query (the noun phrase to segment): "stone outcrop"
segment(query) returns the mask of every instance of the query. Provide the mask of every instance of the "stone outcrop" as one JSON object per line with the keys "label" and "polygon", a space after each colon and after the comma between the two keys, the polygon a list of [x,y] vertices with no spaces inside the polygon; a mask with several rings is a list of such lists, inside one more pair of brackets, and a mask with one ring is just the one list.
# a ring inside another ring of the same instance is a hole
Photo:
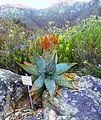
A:
{"label": "stone outcrop", "polygon": [[[54,120],[100,120],[101,118],[101,79],[90,76],[83,76],[75,83],[76,85],[79,89],[78,91],[75,91],[63,88],[60,89],[61,93],[61,96],[57,95],[56,97],[52,97],[52,99],[49,95],[48,92],[45,91],[43,95],[43,105],[45,109],[44,110],[45,120],[51,120],[49,116],[52,116],[52,113],[54,113]],[[55,112],[50,112],[53,110]]]}
{"label": "stone outcrop", "polygon": [[[42,115],[44,115],[44,120],[101,120],[101,79],[93,77],[89,75],[88,76],[84,76],[79,78],[75,83],[75,84],[78,89],[79,90],[72,90],[65,88],[60,88],[61,94],[61,96],[57,95],[54,97],[50,97],[47,91],[44,91],[43,96],[42,94],[43,102],[43,109],[41,112]],[[28,94],[26,86],[22,85],[21,78],[21,76],[12,72],[8,70],[0,69],[0,120],[4,118],[3,117],[4,113],[8,112],[8,108],[12,101],[13,101],[12,97],[16,98],[16,102],[17,101],[21,100],[22,96],[24,96],[26,92]],[[26,119],[31,120],[35,117],[27,117]],[[42,119],[43,120],[43,116]]]}

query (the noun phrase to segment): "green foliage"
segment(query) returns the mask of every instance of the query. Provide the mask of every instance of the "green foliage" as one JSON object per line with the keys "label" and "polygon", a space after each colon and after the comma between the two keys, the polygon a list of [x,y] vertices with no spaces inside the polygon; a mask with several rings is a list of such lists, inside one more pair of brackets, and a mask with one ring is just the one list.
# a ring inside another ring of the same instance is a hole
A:
{"label": "green foliage", "polygon": [[100,23],[101,18],[99,17],[97,21],[95,17],[92,17],[86,20],[81,23],[78,24],[78,25],[71,28],[69,29],[71,30],[67,29],[67,31],[65,33],[65,37],[66,37],[70,45],[70,50],[72,51],[70,51],[72,55],[71,58],[71,60],[78,62],[76,63],[84,64],[82,63],[86,60],[91,63],[94,64],[98,64],[96,63],[100,64],[99,61],[100,63],[101,53],[100,55],[101,51],[101,46],[100,48],[101,44],[100,45],[101,41],[101,38],[100,40],[101,36],[100,34],[101,30],[101,21]]}
{"label": "green foliage", "polygon": [[[89,74],[100,77],[100,73],[97,71],[100,71],[100,67],[99,69],[97,69],[100,64],[101,66],[101,33],[101,17],[91,16],[91,17],[87,19],[77,23],[77,25],[70,27],[69,26],[69,21],[66,26],[61,28],[58,28],[55,26],[49,29],[47,33],[55,35],[58,40],[57,52],[58,58],[58,63],[68,63],[75,62],[79,65],[81,72],[83,67],[87,68],[83,71],[83,74]],[[28,58],[27,53],[28,53],[32,54],[33,50],[38,54],[42,56],[42,51],[43,53],[42,47],[40,46],[40,42],[41,42],[43,37],[41,33],[38,32],[35,36],[41,34],[41,36],[37,36],[34,40],[27,40],[28,36],[27,32],[24,29],[24,28],[18,25],[17,25],[10,21],[6,21],[0,20],[0,31],[2,31],[0,34],[0,67],[12,70],[13,71],[18,73],[18,68],[20,71],[20,69],[16,64],[16,62],[20,62],[21,63],[24,61],[31,61],[32,64],[35,64],[35,61],[32,56]],[[54,58],[48,54],[42,57],[45,59],[49,59],[47,60],[47,64],[51,63],[52,62],[51,58]],[[85,65],[84,63],[85,59],[90,65],[90,66]],[[91,68],[93,70],[91,66],[93,66],[95,72],[91,72]],[[40,72],[43,71],[43,68],[40,68]],[[53,48],[49,50],[52,52]],[[35,58],[35,55],[34,57],[35,59],[39,59],[40,58]],[[55,54],[51,55],[54,56],[54,55]]]}
{"label": "green foliage", "polygon": [[[30,36],[32,36],[33,32],[32,30],[28,30],[18,24],[14,24],[13,21],[0,19],[0,32],[1,30],[0,35],[0,67],[3,68],[11,70],[14,72],[18,73],[23,74],[26,72],[21,70],[23,69],[19,68],[19,66],[15,63],[18,62],[22,62],[27,60],[28,58],[27,53],[30,53],[33,48],[37,53],[41,55],[42,53],[42,49],[40,45],[40,43],[42,39],[42,37],[38,36],[33,40],[30,39],[28,40],[29,35]],[[37,31],[37,34],[42,33],[42,31],[41,33],[39,29],[34,32],[36,33]],[[36,37],[36,34],[35,35]]]}
{"label": "green foliage", "polygon": [[23,27],[20,26],[15,24],[11,21],[4,20],[0,19],[0,32],[1,30],[0,35],[0,66],[1,68],[5,68],[11,70],[15,72],[18,72],[18,68],[16,64],[17,60],[19,62],[21,62],[27,59],[26,53],[28,52],[26,51],[27,45],[27,36],[26,32]]}
{"label": "green foliage", "polygon": [[[55,28],[55,33],[58,37],[58,57],[59,55],[58,61],[61,62],[74,62],[78,63],[78,64],[81,69],[81,65],[83,67],[85,67],[84,61],[86,60],[93,66],[95,70],[99,64],[101,65],[101,32],[101,17],[91,16],[91,17],[87,19],[82,21],[83,22],[78,22],[77,25],[70,27],[65,28],[67,29],[60,30],[57,28]],[[92,72],[90,72],[90,66],[88,67],[86,66],[87,73],[92,75],[95,76],[97,76],[93,74],[97,74],[99,78],[100,77],[96,72],[92,74]],[[60,32],[60,36],[59,34]]]}
{"label": "green foliage", "polygon": [[[43,91],[42,87],[46,86],[47,90],[48,90],[50,95],[53,96],[56,89],[56,85],[62,86],[64,87],[68,87],[73,89],[74,87],[62,78],[60,78],[62,77],[58,75],[60,75],[68,70],[75,65],[77,64],[75,63],[70,63],[72,64],[68,63],[58,64],[55,62],[57,61],[56,58],[56,51],[53,51],[49,57],[51,56],[51,60],[49,61],[45,59],[44,59],[33,51],[32,54],[33,55],[28,55],[29,57],[30,62],[32,62],[32,64],[27,62],[24,62],[24,64],[18,63],[23,69],[32,75],[35,76],[33,80],[33,85],[31,91],[31,95],[36,95],[37,91],[39,91],[41,88]],[[33,61],[32,59],[33,57]],[[48,56],[47,57],[48,59]]]}
{"label": "green foliage", "polygon": [[[65,37],[66,37],[65,34],[65,28],[64,27],[60,28],[59,28],[56,26],[52,27],[50,30],[49,28],[50,33],[53,33],[58,39],[58,44],[57,48],[58,54],[58,61],[59,63],[64,62],[71,62],[71,56],[70,49],[70,45],[68,41]],[[69,23],[68,21],[67,24]],[[67,26],[68,28],[68,25]]]}
{"label": "green foliage", "polygon": [[43,52],[41,45],[40,47],[40,43],[42,40],[42,36],[37,36],[33,41],[29,39],[28,42],[28,48],[30,53],[34,48],[34,50],[37,54],[42,55],[42,50]]}
{"label": "green foliage", "polygon": [[95,65],[87,62],[86,60],[84,63],[85,66],[83,71],[81,68],[81,70],[84,75],[87,74],[93,75],[93,76],[101,78],[101,65],[99,64],[100,65]]}
{"label": "green foliage", "polygon": [[[96,69],[99,64],[101,64],[101,36],[100,32],[101,34],[101,19],[99,16],[97,21],[96,18],[96,17],[92,17],[84,21],[80,24],[79,24],[71,29],[71,33],[67,32],[66,33],[72,37],[68,38],[70,37],[66,37],[68,40],[70,45],[71,55],[72,53],[71,58],[72,62],[74,61],[84,66],[84,61],[87,60],[92,66],[92,67]],[[86,69],[88,73],[89,74],[90,74],[94,76],[98,75],[96,71],[92,74],[91,69],[90,65],[88,68],[86,65]],[[99,77],[101,76],[96,76]]]}

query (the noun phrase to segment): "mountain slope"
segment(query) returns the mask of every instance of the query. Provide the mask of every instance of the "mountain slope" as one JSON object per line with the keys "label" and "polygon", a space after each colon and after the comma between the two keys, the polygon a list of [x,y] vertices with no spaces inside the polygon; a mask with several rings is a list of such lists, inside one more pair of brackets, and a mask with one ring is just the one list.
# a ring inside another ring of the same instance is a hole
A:
{"label": "mountain slope", "polygon": [[77,19],[80,18],[80,19],[84,19],[90,16],[91,15],[96,15],[97,13],[97,5],[95,1],[96,0],[93,0],[89,2],[78,2],[71,4],[65,3],[67,2],[61,3],[57,3],[59,4],[54,5],[51,7],[45,9],[39,10],[33,8],[29,8],[21,5],[4,5],[0,6],[0,18],[4,19],[8,19],[16,21],[18,20],[22,23],[26,25],[27,28],[33,29],[38,27],[40,28],[45,27],[49,24],[55,25],[57,24],[59,26],[65,25],[66,21],[71,21],[69,22],[73,25],[75,24]]}

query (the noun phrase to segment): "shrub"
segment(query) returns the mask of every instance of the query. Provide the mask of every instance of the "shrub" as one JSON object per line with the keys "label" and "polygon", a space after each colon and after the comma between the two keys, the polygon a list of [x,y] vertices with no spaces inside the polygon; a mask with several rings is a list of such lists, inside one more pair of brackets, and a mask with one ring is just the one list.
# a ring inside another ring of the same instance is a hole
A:
{"label": "shrub", "polygon": [[[58,49],[59,52],[57,53],[61,55],[60,61],[64,62],[65,60],[69,62],[74,62],[78,63],[80,67],[82,66],[86,68],[86,72],[89,74],[93,75],[95,74],[91,74],[93,73],[89,71],[92,65],[95,66],[95,70],[101,63],[101,17],[98,17],[97,21],[95,16],[90,16],[92,17],[85,20],[83,20],[80,24],[79,22],[76,26],[70,27],[69,27],[64,31],[62,39],[60,41]],[[89,67],[83,62],[87,61],[90,65],[91,64]],[[100,73],[98,74],[97,72],[97,75],[101,77]]]}
{"label": "shrub", "polygon": [[28,46],[24,46],[27,44],[27,34],[25,32],[24,28],[20,26],[15,24],[11,21],[4,20],[0,20],[0,32],[1,30],[0,35],[0,67],[3,68],[9,69],[15,72],[18,72],[18,69],[16,65],[16,61],[20,61],[19,62],[23,61],[23,59],[26,59],[26,47]]}
{"label": "shrub", "polygon": [[[71,26],[71,27],[68,25],[67,24],[65,28],[61,28],[61,29],[56,27],[56,26],[49,29],[50,31],[58,37],[58,57],[58,62],[75,62],[79,64],[79,69],[84,69],[83,74],[90,74],[96,76],[101,77],[100,73],[101,73],[99,70],[101,68],[98,66],[101,66],[101,17],[91,16],[91,17],[87,19],[82,21],[83,22],[78,22],[75,26]],[[90,66],[93,66],[95,72],[91,72],[92,67]],[[85,66],[85,62],[86,60],[89,64],[90,65],[86,64]],[[95,70],[97,69],[97,71]]]}

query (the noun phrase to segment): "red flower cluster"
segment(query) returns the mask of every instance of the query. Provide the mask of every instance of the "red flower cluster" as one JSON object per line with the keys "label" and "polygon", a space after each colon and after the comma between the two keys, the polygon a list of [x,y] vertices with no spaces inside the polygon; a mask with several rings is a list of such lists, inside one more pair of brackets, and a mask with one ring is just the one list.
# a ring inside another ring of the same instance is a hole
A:
{"label": "red flower cluster", "polygon": [[43,40],[42,41],[40,44],[42,48],[46,51],[50,48],[52,43],[55,45],[59,44],[58,43],[58,39],[52,34],[48,37],[49,36],[44,36]]}
{"label": "red flower cluster", "polygon": [[40,44],[42,48],[46,51],[50,48],[51,44],[51,43],[48,37],[46,36],[44,36],[44,38]]}
{"label": "red flower cluster", "polygon": [[54,43],[52,44],[57,45],[58,43],[58,39],[52,34],[50,34],[50,40]]}

